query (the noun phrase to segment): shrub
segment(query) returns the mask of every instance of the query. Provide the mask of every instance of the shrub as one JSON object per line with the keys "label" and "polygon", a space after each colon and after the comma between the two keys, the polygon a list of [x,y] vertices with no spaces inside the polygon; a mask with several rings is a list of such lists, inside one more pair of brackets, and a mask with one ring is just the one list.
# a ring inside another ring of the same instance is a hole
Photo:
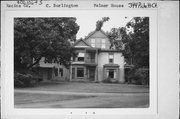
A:
{"label": "shrub", "polygon": [[128,73],[124,74],[128,76],[124,76],[126,77],[126,81],[129,83],[137,84],[144,85],[149,85],[149,69],[147,68],[135,68],[131,69]]}
{"label": "shrub", "polygon": [[116,79],[110,78],[106,78],[107,79],[103,80],[103,83],[118,83],[118,80]]}
{"label": "shrub", "polygon": [[14,86],[17,87],[28,87],[37,85],[39,81],[39,78],[35,77],[32,76],[34,75],[28,74],[15,73],[14,76]]}

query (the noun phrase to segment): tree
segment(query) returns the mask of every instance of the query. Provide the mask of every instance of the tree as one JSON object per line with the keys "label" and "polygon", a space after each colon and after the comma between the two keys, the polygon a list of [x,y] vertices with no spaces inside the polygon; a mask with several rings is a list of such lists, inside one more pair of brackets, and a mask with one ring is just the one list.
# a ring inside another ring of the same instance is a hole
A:
{"label": "tree", "polygon": [[[108,34],[108,35],[111,40],[112,45],[114,45],[115,46],[117,50],[123,50],[123,56],[124,54],[126,61],[129,63],[127,64],[132,64],[138,67],[149,67],[149,18],[147,17],[135,17],[130,22],[129,21],[125,27],[117,28],[113,28]],[[116,40],[119,36],[121,40]],[[131,29],[129,32],[128,29]]]}
{"label": "tree", "polygon": [[131,28],[134,30],[128,34],[130,34],[130,38],[127,44],[127,49],[130,49],[133,60],[134,59],[133,63],[139,67],[149,67],[149,17],[136,17],[131,21],[127,24],[128,29],[129,28]]}
{"label": "tree", "polygon": [[71,40],[75,41],[76,39],[76,35],[79,29],[79,27],[77,23],[76,22],[76,18],[70,18],[72,17],[68,18],[15,18],[14,21],[14,64],[15,70],[24,69],[22,70],[27,70],[31,68],[35,65],[38,64],[42,57],[45,57],[45,62],[55,62],[60,63],[68,67],[70,59],[73,54],[73,49],[72,49],[69,41],[67,40]]}
{"label": "tree", "polygon": [[126,28],[125,27],[121,27],[119,28],[112,28],[110,32],[107,32],[108,36],[110,39],[111,44],[110,48],[111,48],[115,47],[118,51],[119,50],[123,51],[124,49],[124,43],[129,37],[126,31]]}
{"label": "tree", "polygon": [[105,22],[109,20],[109,17],[103,17],[102,20],[98,20],[96,23],[96,31],[102,30],[101,29],[104,23]]}

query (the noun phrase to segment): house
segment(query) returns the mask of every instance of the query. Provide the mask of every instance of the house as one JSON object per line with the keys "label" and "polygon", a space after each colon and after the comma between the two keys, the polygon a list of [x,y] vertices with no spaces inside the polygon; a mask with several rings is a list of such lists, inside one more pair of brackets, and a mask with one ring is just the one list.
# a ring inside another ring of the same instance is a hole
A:
{"label": "house", "polygon": [[114,49],[110,49],[111,44],[109,39],[105,32],[101,30],[97,31],[96,30],[93,32],[83,40],[84,39],[81,39],[74,43],[74,47],[76,54],[77,52],[77,57],[73,57],[72,60],[70,68],[70,81],[89,81],[100,82],[108,78],[114,79],[121,83],[124,83],[124,57],[121,51],[116,50]]}
{"label": "house", "polygon": [[69,80],[69,70],[64,66],[57,63],[46,63],[44,62],[45,58],[44,57],[42,58],[41,59],[39,63],[37,67],[36,65],[36,71],[37,71],[39,76],[41,77],[43,81],[54,81],[52,80],[56,81],[60,80],[62,81]]}

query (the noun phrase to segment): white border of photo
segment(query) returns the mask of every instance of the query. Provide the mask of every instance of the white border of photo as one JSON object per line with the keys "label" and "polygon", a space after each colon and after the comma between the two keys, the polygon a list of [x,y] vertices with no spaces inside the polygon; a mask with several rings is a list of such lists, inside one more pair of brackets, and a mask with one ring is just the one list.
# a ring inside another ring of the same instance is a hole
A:
{"label": "white border of photo", "polygon": [[[121,118],[130,119],[178,119],[178,109],[179,105],[178,100],[178,95],[177,95],[179,83],[178,76],[178,65],[179,67],[178,58],[178,45],[179,43],[177,34],[179,29],[177,27],[179,23],[178,18],[178,7],[177,2],[159,2],[158,5],[159,8],[155,10],[146,10],[140,9],[132,10],[128,9],[122,10],[114,9],[116,10],[101,10],[91,9],[67,10],[49,10],[43,11],[43,9],[23,10],[12,10],[3,9],[1,16],[2,21],[1,22],[2,27],[1,28],[1,53],[1,72],[2,76],[1,81],[2,86],[1,87],[2,94],[1,96],[2,100],[1,104],[2,104],[1,113],[3,119],[40,119],[38,118],[49,119],[51,118],[56,119],[70,119],[68,118],[75,119],[97,119],[101,118],[106,119],[117,119]],[[61,108],[57,109],[47,108],[42,109],[38,108],[35,109],[31,108],[14,108],[14,79],[13,81],[14,73],[13,61],[14,37],[14,18],[18,17],[74,17],[85,14],[98,14],[104,16],[108,16],[109,14],[113,14],[119,16],[142,17],[150,17],[149,27],[150,25],[150,104],[149,108]],[[6,3],[2,3],[2,5]],[[169,8],[167,7],[172,6]]]}

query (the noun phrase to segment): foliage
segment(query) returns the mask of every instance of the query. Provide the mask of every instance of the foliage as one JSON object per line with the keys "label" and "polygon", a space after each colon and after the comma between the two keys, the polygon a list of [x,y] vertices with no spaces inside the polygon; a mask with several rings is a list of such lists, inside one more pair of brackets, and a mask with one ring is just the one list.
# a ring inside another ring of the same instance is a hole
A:
{"label": "foliage", "polygon": [[110,39],[111,44],[110,48],[112,49],[113,48],[119,50],[124,50],[124,45],[123,41],[126,41],[129,37],[126,31],[126,28],[125,27],[121,27],[119,28],[112,28],[110,32],[107,32],[108,36]]}
{"label": "foliage", "polygon": [[149,67],[149,18],[147,17],[142,17],[144,18],[138,17],[136,17],[132,20],[134,21],[129,22],[127,25],[128,28],[132,28],[134,30],[128,34],[131,36],[127,40],[123,41],[125,44],[125,57],[130,58],[132,59],[132,63],[137,66],[140,67]]}
{"label": "foliage", "polygon": [[[45,62],[57,62],[62,64],[66,66],[70,65],[69,64],[70,59],[73,53],[73,50],[68,40],[76,40],[76,33],[78,32],[79,28],[79,27],[76,23],[76,18],[15,18],[14,21],[14,64],[15,70],[21,69],[28,70],[35,65],[39,63],[40,59],[45,56]],[[34,62],[32,61],[34,58]]]}
{"label": "foliage", "polygon": [[17,87],[28,87],[37,85],[40,80],[40,78],[34,77],[32,76],[34,75],[28,74],[23,74],[15,72],[14,81],[14,86]]}
{"label": "foliage", "polygon": [[[111,30],[108,34],[108,35],[111,40],[112,47],[113,45],[118,50],[123,50],[123,54],[125,57],[127,63],[135,65],[137,67],[149,67],[149,18],[147,17],[135,17],[125,26],[127,27],[115,28],[111,29]],[[133,29],[129,31],[128,31],[129,29]],[[116,39],[120,38],[119,39],[119,40]]]}
{"label": "foliage", "polygon": [[98,20],[96,23],[96,31],[102,30],[101,29],[104,23],[105,22],[109,20],[109,17],[103,17],[102,20]]}
{"label": "foliage", "polygon": [[103,83],[118,83],[118,80],[116,79],[111,78],[107,78],[103,80]]}
{"label": "foliage", "polygon": [[127,71],[125,75],[126,75],[125,79],[126,77],[126,83],[131,83],[143,85],[148,85],[149,83],[149,69],[147,68],[132,68],[134,69],[129,69],[131,70]]}

